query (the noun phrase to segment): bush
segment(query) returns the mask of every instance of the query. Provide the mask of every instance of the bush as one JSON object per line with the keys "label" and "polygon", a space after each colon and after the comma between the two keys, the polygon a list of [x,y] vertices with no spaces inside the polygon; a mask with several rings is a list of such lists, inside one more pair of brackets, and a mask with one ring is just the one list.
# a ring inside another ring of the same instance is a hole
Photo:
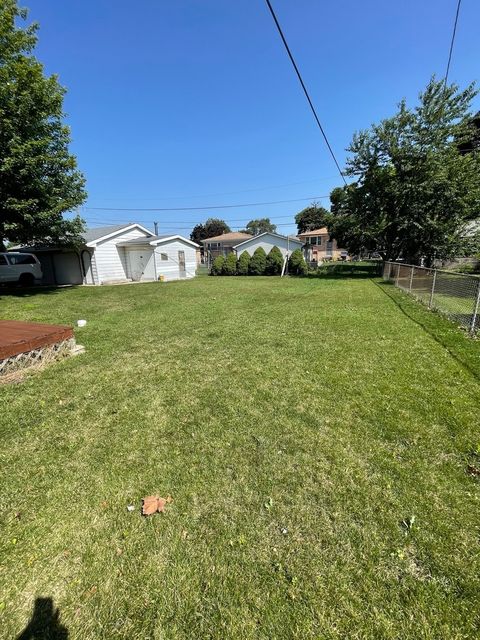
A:
{"label": "bush", "polygon": [[231,276],[236,275],[236,264],[237,262],[236,255],[233,251],[227,255],[227,256],[224,262],[222,270],[222,275]]}
{"label": "bush", "polygon": [[237,275],[248,275],[249,272],[250,256],[248,252],[244,250],[240,256],[237,262]]}
{"label": "bush", "polygon": [[304,259],[302,249],[295,249],[292,253],[289,258],[288,263],[289,274],[294,275],[305,275],[307,272],[307,265]]}
{"label": "bush", "polygon": [[211,275],[213,275],[217,276],[222,274],[223,269],[225,261],[225,258],[222,256],[217,256],[213,262],[211,269]]}
{"label": "bush", "polygon": [[266,273],[269,275],[280,275],[282,270],[283,262],[284,261],[283,256],[280,250],[277,246],[273,246],[268,255],[266,261]]}
{"label": "bush", "polygon": [[267,255],[262,247],[258,247],[255,251],[253,255],[250,260],[249,267],[249,275],[263,275],[265,272]]}

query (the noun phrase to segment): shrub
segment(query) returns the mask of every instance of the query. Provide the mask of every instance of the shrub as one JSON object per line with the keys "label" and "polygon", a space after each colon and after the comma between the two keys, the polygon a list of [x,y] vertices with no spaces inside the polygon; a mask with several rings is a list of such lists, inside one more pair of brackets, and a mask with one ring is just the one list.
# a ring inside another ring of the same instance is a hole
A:
{"label": "shrub", "polygon": [[262,247],[258,247],[255,251],[253,255],[250,260],[249,267],[249,275],[263,275],[265,272],[267,255]]}
{"label": "shrub", "polygon": [[215,276],[221,275],[224,266],[225,260],[226,259],[222,256],[217,256],[213,262],[211,269],[211,275],[217,275]]}
{"label": "shrub", "polygon": [[301,249],[295,249],[290,256],[288,262],[288,267],[290,275],[305,275],[307,272],[307,266],[303,256],[303,253]]}
{"label": "shrub", "polygon": [[236,275],[236,264],[237,262],[236,255],[233,251],[227,255],[227,256],[224,262],[222,270],[222,275],[231,276]]}
{"label": "shrub", "polygon": [[237,275],[248,275],[249,272],[250,256],[248,252],[244,250],[240,256],[237,263]]}
{"label": "shrub", "polygon": [[273,246],[268,255],[266,261],[266,273],[269,275],[280,275],[282,270],[283,262],[283,256],[280,250],[277,246]]}

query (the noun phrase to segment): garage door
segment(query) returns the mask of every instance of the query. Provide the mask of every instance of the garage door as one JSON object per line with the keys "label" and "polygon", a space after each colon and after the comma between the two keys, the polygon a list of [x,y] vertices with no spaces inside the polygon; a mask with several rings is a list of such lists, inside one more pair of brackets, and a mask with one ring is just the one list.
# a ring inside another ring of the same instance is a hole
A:
{"label": "garage door", "polygon": [[153,248],[146,248],[144,249],[127,249],[129,273],[130,278],[135,281],[148,280],[155,280],[155,272],[153,254]]}
{"label": "garage door", "polygon": [[82,284],[83,279],[80,268],[79,258],[78,254],[67,252],[65,253],[58,253],[53,255],[53,263],[57,284]]}

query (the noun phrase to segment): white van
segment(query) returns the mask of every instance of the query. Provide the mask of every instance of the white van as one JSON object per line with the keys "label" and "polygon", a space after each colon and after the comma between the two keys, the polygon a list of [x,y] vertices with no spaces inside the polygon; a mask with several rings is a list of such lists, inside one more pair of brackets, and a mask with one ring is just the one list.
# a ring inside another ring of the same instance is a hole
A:
{"label": "white van", "polygon": [[40,263],[36,256],[29,253],[10,252],[6,253],[0,253],[0,284],[9,283],[16,283],[22,286],[30,286],[40,282],[43,274]]}

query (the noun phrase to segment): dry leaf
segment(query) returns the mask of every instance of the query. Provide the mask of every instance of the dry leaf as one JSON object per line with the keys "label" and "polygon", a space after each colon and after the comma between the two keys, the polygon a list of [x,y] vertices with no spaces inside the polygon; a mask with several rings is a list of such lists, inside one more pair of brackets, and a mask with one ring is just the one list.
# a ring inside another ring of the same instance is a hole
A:
{"label": "dry leaf", "polygon": [[142,499],[142,515],[151,515],[157,512],[158,506],[158,496],[148,496]]}
{"label": "dry leaf", "polygon": [[156,496],[148,496],[143,498],[142,513],[144,515],[151,515],[157,512],[164,512],[166,503],[171,502],[171,498],[170,500]]}

